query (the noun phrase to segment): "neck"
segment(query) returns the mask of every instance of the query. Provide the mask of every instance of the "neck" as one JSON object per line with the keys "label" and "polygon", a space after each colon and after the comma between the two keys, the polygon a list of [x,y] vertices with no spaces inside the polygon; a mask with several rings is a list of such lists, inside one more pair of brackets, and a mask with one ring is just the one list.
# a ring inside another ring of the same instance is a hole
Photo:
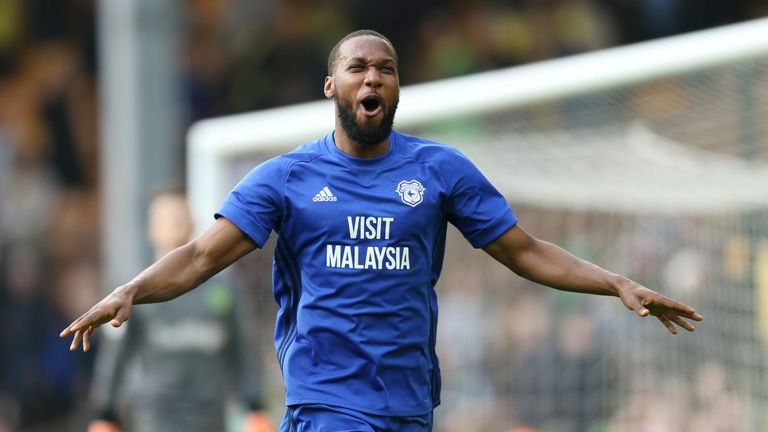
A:
{"label": "neck", "polygon": [[372,158],[381,156],[387,153],[390,147],[390,143],[388,138],[374,145],[366,145],[358,143],[350,138],[343,129],[341,125],[337,122],[335,131],[334,132],[334,139],[336,147],[343,152],[353,157],[362,158]]}

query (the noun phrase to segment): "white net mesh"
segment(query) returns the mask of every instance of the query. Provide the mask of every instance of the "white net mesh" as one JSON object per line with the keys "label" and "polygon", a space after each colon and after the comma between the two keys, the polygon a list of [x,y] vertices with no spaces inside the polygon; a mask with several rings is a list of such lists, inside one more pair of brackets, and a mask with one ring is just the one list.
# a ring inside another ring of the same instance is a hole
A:
{"label": "white net mesh", "polygon": [[[619,87],[506,108],[480,110],[484,114],[461,115],[463,98],[456,99],[450,116],[405,125],[402,131],[442,141],[466,152],[508,198],[526,230],[583,257],[696,307],[706,317],[694,333],[671,337],[659,323],[635,316],[614,299],[564,293],[540,287],[521,279],[470,246],[452,228],[439,289],[440,309],[438,348],[443,374],[443,405],[436,412],[436,431],[509,431],[526,428],[547,431],[767,431],[765,365],[768,330],[768,107],[768,58],[764,53],[731,63],[670,75],[652,74]],[[299,139],[289,145],[247,146],[237,151],[237,163],[222,157],[219,170],[227,175],[213,181],[219,190],[232,184],[258,161],[297,146]],[[246,258],[244,270],[265,285],[264,272]],[[267,287],[257,291],[263,304],[274,303]],[[274,315],[266,310],[260,325],[269,327]],[[211,131],[210,140],[221,138]]]}
{"label": "white net mesh", "polygon": [[697,307],[707,317],[694,334],[670,337],[659,323],[640,320],[614,300],[559,293],[516,278],[453,235],[439,288],[442,309],[439,345],[445,379],[445,402],[437,416],[440,431],[484,431],[531,427],[546,431],[702,431],[758,431],[767,428],[763,412],[768,401],[764,381],[768,246],[768,130],[763,121],[768,99],[768,60],[749,61],[497,113],[425,126],[413,132],[457,145],[469,155],[509,199],[524,228],[583,257]]}

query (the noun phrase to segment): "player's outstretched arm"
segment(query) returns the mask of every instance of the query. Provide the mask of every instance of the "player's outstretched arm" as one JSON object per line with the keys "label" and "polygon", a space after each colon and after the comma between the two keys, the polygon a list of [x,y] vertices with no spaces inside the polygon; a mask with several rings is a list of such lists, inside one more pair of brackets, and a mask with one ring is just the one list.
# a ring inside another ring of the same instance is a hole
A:
{"label": "player's outstretched arm", "polygon": [[69,349],[75,351],[82,341],[83,351],[89,351],[92,332],[101,325],[110,322],[114,327],[118,327],[130,317],[132,305],[136,304],[160,302],[172,299],[194,288],[238,259],[256,248],[255,242],[232,223],[224,218],[220,218],[204,233],[198,238],[171,252],[146,269],[129,282],[117,288],[84,314],[74,321],[61,332],[60,337],[74,335]]}
{"label": "player's outstretched arm", "polygon": [[520,226],[515,226],[483,248],[487,253],[519,275],[532,281],[561,290],[594,294],[618,296],[626,307],[642,317],[653,315],[673,334],[677,333],[675,324],[689,331],[694,331],[694,326],[684,319],[699,321],[704,318],[691,307],[664,296],[625,277],[608,271],[576,257],[554,244],[537,239],[527,233]]}

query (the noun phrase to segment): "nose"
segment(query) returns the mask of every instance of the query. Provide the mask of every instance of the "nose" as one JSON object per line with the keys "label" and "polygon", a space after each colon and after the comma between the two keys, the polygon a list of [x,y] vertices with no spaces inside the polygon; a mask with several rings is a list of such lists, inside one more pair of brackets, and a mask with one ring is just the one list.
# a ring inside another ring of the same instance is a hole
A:
{"label": "nose", "polygon": [[368,67],[368,69],[365,76],[364,83],[366,86],[373,87],[380,87],[382,83],[381,82],[381,74],[375,66]]}

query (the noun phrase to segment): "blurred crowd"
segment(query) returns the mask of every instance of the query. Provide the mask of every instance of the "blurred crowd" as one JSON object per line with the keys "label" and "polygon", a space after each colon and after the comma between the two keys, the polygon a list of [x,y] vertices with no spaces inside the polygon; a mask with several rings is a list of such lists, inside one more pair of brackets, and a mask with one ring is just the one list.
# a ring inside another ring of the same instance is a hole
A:
{"label": "blurred crowd", "polygon": [[[542,234],[587,260],[604,263],[612,269],[696,305],[707,317],[694,333],[671,338],[657,322],[643,321],[622,307],[616,299],[567,293],[545,289],[515,276],[467,245],[457,230],[450,230],[446,263],[462,263],[446,267],[438,285],[441,317],[453,316],[461,319],[441,320],[438,331],[438,349],[443,375],[443,404],[438,410],[436,429],[442,432],[494,431],[515,432],[612,432],[635,431],[662,432],[725,432],[765,430],[766,420],[760,407],[765,405],[765,354],[752,331],[748,257],[737,233],[746,229],[738,219],[725,222],[722,217],[683,218],[676,216],[644,216],[640,224],[633,217],[580,211],[548,211],[518,205],[517,212],[528,231]],[[767,232],[764,223],[759,232]]]}
{"label": "blurred crowd", "polygon": [[[97,0],[0,0],[0,329],[0,432],[19,430],[64,430],[62,425],[76,424],[89,390],[94,353],[68,353],[68,344],[58,339],[58,331],[98,299],[102,291],[100,269],[100,217],[99,73],[96,26]],[[762,0],[726,0],[703,2],[691,0],[559,0],[411,1],[331,0],[322,3],[306,0],[190,0],[178,2],[183,18],[183,47],[178,56],[184,129],[197,119],[320,99],[328,51],[340,37],[357,28],[373,28],[390,37],[399,52],[402,85],[526,63],[727,24],[768,14],[768,5]],[[588,340],[582,344],[567,343],[560,347],[543,347],[540,356],[580,357],[595,330],[575,313],[563,340]],[[543,336],[551,333],[542,314],[533,313],[539,305],[535,297],[525,297],[527,311]],[[472,307],[471,301],[453,305],[448,297],[444,309]],[[533,368],[542,362],[535,357],[519,360]],[[445,279],[471,277],[446,270]],[[526,382],[506,383],[511,388],[525,388]],[[600,365],[601,372],[613,370],[611,364]],[[451,355],[442,357],[450,370]],[[509,312],[506,319],[524,319]],[[446,388],[446,400],[451,399],[451,388]],[[521,335],[520,341],[536,339]]]}

